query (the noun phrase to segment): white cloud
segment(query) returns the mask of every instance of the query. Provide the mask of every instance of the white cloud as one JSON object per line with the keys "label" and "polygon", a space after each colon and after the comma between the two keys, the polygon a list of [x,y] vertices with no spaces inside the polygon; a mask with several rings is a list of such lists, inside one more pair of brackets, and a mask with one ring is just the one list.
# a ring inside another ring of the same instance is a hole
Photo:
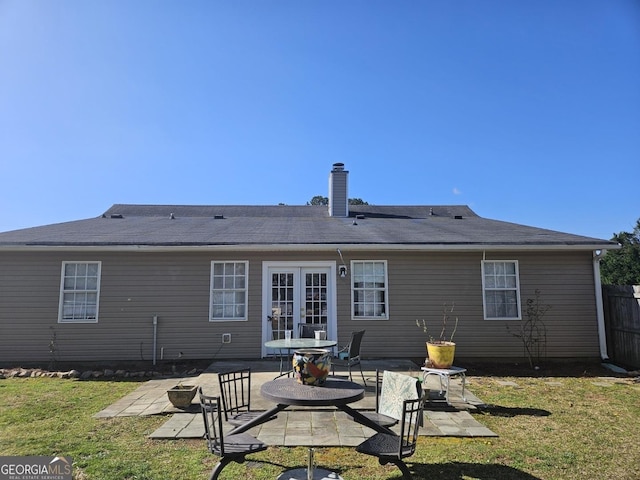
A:
{"label": "white cloud", "polygon": [[463,193],[456,187],[454,187],[452,191],[453,194],[456,195],[460,195]]}

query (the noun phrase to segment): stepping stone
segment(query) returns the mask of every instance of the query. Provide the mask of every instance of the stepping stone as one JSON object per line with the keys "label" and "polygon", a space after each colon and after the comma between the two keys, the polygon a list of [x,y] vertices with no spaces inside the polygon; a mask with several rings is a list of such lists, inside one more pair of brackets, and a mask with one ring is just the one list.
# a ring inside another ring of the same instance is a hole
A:
{"label": "stepping stone", "polygon": [[603,387],[611,387],[613,384],[609,382],[603,381],[601,382],[592,382],[593,385]]}
{"label": "stepping stone", "polygon": [[192,438],[202,438],[204,435],[204,427],[200,416],[195,414],[175,414],[163,425],[149,436],[149,438],[158,439]]}

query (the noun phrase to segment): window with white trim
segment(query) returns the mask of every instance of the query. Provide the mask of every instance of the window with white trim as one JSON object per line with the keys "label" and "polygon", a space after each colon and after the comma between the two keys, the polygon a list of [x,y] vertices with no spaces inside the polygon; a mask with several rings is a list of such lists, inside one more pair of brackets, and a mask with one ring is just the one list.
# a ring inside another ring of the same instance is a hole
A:
{"label": "window with white trim", "polygon": [[227,261],[221,262],[213,261],[211,264],[211,286],[210,309],[210,321],[247,320],[247,291],[248,261]]}
{"label": "window with white trim", "polygon": [[484,316],[485,319],[521,319],[521,314],[519,280],[518,261],[482,261]]}
{"label": "window with white trim", "polygon": [[62,267],[58,322],[63,323],[96,323],[98,319],[98,311],[101,269],[101,262],[63,262]]}
{"label": "window with white trim", "polygon": [[351,261],[352,295],[352,317],[355,319],[386,319],[388,312],[387,277],[387,265],[386,261]]}

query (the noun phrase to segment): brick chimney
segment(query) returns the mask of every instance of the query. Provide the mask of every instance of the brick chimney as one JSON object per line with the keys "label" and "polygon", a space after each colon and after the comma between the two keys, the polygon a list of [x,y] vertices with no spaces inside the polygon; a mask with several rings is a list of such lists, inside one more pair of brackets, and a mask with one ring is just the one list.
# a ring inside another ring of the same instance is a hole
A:
{"label": "brick chimney", "polygon": [[347,180],[348,176],[348,171],[344,171],[344,163],[335,163],[330,173],[329,180],[329,215],[337,217],[349,217],[348,198],[348,184]]}

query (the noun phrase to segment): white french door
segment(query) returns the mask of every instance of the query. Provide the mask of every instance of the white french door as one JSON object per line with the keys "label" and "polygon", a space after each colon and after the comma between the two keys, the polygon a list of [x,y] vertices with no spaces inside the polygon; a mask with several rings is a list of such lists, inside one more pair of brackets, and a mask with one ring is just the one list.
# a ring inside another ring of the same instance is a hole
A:
{"label": "white french door", "polygon": [[285,330],[292,330],[294,338],[298,336],[299,325],[303,323],[310,324],[325,324],[327,328],[327,338],[332,339],[337,338],[337,333],[335,295],[335,263],[327,262],[317,262],[300,264],[291,262],[278,263],[274,262],[265,262],[263,269],[263,308],[266,320],[263,324],[263,341],[284,338]]}

